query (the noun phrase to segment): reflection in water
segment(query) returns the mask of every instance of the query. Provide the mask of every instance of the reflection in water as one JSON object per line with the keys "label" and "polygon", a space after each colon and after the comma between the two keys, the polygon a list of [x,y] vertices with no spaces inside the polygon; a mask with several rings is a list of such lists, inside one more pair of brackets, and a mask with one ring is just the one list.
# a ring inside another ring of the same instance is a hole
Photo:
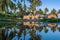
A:
{"label": "reflection in water", "polygon": [[[54,40],[59,40],[60,38],[59,38],[60,36],[59,35],[60,34],[60,25],[59,24],[54,24],[54,23],[47,23],[47,24],[44,24],[44,25],[40,23],[37,22],[31,22],[31,23],[30,22],[24,22],[22,25],[17,25],[17,26],[16,25],[13,25],[13,26],[10,25],[11,26],[7,25],[5,27],[2,27],[0,28],[0,40],[53,40],[54,39]],[[45,35],[46,37],[43,36]],[[57,31],[57,30],[59,30]],[[52,36],[54,36],[52,37]],[[56,37],[56,36],[58,36]],[[14,27],[13,26],[14,26]],[[59,32],[58,31],[59,31]],[[51,34],[51,35],[50,35]],[[53,37],[54,37],[54,38]]]}
{"label": "reflection in water", "polygon": [[56,24],[48,24],[48,26],[52,27],[56,27],[58,25]]}

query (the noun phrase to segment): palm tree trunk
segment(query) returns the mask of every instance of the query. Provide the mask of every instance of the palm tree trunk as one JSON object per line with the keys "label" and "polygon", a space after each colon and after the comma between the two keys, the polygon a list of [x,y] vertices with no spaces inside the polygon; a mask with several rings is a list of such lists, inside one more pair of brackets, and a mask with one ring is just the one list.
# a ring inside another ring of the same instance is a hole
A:
{"label": "palm tree trunk", "polygon": [[24,12],[26,16],[26,14],[25,4],[25,0],[24,1]]}

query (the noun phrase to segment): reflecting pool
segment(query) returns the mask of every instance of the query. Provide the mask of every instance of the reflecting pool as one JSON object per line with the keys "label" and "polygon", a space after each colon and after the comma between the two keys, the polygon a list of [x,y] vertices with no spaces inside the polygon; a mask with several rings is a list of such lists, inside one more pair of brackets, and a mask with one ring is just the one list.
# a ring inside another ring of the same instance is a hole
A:
{"label": "reflecting pool", "polygon": [[6,23],[8,24],[4,23],[0,23],[0,40],[60,40],[60,23],[58,22],[51,23],[47,22],[18,22],[16,23]]}

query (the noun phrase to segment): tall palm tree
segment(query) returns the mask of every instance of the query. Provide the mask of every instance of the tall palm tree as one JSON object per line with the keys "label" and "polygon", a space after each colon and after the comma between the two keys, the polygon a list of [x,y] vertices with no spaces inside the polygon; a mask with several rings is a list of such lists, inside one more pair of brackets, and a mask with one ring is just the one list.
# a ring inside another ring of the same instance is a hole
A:
{"label": "tall palm tree", "polygon": [[18,0],[18,4],[19,12],[19,16],[22,16],[23,8],[22,9],[22,5]]}
{"label": "tall palm tree", "polygon": [[60,9],[59,9],[57,13],[60,13]]}
{"label": "tall palm tree", "polygon": [[48,8],[45,8],[44,11],[44,17],[45,15],[44,20],[47,16],[47,12],[49,11]]}
{"label": "tall palm tree", "polygon": [[26,1],[26,0],[21,0],[22,3],[24,1],[24,13],[26,16],[26,3],[25,5]]}
{"label": "tall palm tree", "polygon": [[2,1],[0,0],[0,13],[2,10]]}
{"label": "tall palm tree", "polygon": [[44,9],[45,13],[46,15],[49,10],[47,9],[49,8],[46,8]]}
{"label": "tall palm tree", "polygon": [[24,10],[26,16],[26,6],[25,1],[27,0],[24,0]]}
{"label": "tall palm tree", "polygon": [[36,11],[35,6],[34,8],[31,4],[29,9],[31,13],[32,11],[34,14],[35,9]]}
{"label": "tall palm tree", "polygon": [[[33,8],[35,10],[37,6],[41,6],[42,2],[41,4],[41,0],[28,0],[30,3],[30,8],[33,10],[31,10],[34,14]],[[37,2],[37,3],[36,4],[36,2]]]}
{"label": "tall palm tree", "polygon": [[56,14],[56,10],[54,8],[51,12],[51,13]]}
{"label": "tall palm tree", "polygon": [[5,0],[1,0],[0,3],[0,8],[4,13],[5,11]]}
{"label": "tall palm tree", "polygon": [[16,8],[15,7],[14,3],[10,0],[1,0],[0,3],[0,7],[2,11],[2,12],[6,13],[9,12],[8,6],[12,9]]}

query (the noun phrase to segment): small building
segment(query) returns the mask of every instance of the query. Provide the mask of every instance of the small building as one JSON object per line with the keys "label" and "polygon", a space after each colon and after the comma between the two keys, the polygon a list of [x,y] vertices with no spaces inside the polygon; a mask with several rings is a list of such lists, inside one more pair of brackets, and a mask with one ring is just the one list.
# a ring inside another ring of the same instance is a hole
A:
{"label": "small building", "polygon": [[39,16],[37,15],[35,15],[31,13],[28,15],[24,15],[23,19],[31,20],[30,19],[32,20],[37,19],[38,19]]}
{"label": "small building", "polygon": [[48,13],[47,18],[51,19],[49,18],[57,18],[57,14],[51,14],[53,13],[49,14]]}
{"label": "small building", "polygon": [[27,26],[31,27],[30,28],[35,26],[39,26],[40,25],[34,22],[24,22],[23,25]]}

